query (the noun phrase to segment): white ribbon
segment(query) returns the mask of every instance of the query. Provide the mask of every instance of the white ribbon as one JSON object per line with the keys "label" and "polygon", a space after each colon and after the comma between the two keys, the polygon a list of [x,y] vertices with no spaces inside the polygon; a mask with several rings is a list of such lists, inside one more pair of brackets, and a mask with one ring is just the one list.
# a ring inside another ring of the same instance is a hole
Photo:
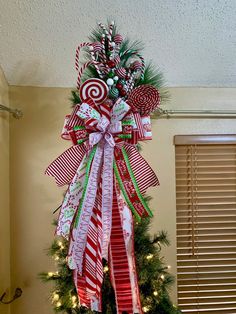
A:
{"label": "white ribbon", "polygon": [[108,256],[108,248],[110,240],[112,217],[113,189],[113,164],[115,141],[113,135],[122,131],[122,127],[121,120],[130,108],[124,101],[117,101],[112,108],[111,122],[105,116],[101,116],[96,110],[85,103],[82,103],[77,114],[82,118],[86,119],[90,118],[98,120],[96,127],[97,131],[89,134],[89,142],[90,146],[98,145],[92,164],[87,187],[78,223],[72,231],[72,237],[70,243],[68,259],[70,268],[74,269],[76,267],[79,273],[82,274],[83,257],[85,248],[89,224],[96,198],[101,166],[102,168],[102,227],[103,231],[102,238],[102,255],[106,260]]}

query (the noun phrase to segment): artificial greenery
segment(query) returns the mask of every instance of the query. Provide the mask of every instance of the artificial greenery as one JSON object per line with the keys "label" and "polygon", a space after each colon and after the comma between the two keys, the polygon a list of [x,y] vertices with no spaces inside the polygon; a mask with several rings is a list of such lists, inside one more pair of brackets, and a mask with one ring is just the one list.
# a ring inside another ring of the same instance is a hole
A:
{"label": "artificial greenery", "polygon": [[[161,247],[169,244],[166,232],[161,232],[153,237],[148,232],[150,224],[150,218],[143,218],[141,222],[135,224],[135,253],[141,300],[143,311],[154,314],[176,314],[182,312],[172,304],[169,295],[169,290],[175,279],[170,275],[161,255]],[[73,272],[67,267],[66,258],[68,250],[68,241],[65,239],[55,239],[47,253],[54,258],[57,265],[57,272],[45,272],[40,274],[40,278],[45,282],[53,282],[54,286],[51,295],[51,301],[56,312],[63,312],[69,314],[83,314],[96,313],[79,305],[76,289],[73,280]],[[145,84],[152,85],[158,89],[161,97],[162,102],[170,97],[165,87],[163,76],[161,72],[156,70],[153,65],[150,63],[145,66],[144,73],[137,78],[134,87]],[[110,280],[107,262],[103,260],[104,264],[104,279],[102,289],[102,314],[116,314],[116,305],[114,293]],[[121,61],[119,66],[126,67],[140,54],[143,47],[139,40],[132,43],[128,40],[124,40],[120,47],[119,53]],[[83,74],[82,82],[89,78],[100,78],[94,66],[90,65]],[[100,41],[102,36],[102,30],[98,28],[91,33],[90,41]],[[73,105],[81,103],[78,90],[73,90],[71,96],[71,100]],[[112,36],[116,34],[117,27],[114,25]],[[89,59],[90,55],[88,50],[84,57]],[[110,53],[107,48],[107,55]],[[136,148],[139,149],[139,143]]]}
{"label": "artificial greenery", "polygon": [[[150,218],[145,218],[139,223],[135,223],[135,251],[137,272],[138,276],[142,307],[144,312],[155,314],[176,314],[181,313],[179,309],[174,306],[171,301],[169,295],[169,291],[174,281],[173,276],[169,274],[168,268],[165,263],[161,254],[161,247],[169,244],[166,233],[162,232],[153,236],[149,235]],[[70,314],[84,314],[97,313],[78,305],[77,295],[73,280],[73,272],[67,267],[66,258],[68,247],[68,241],[64,239],[59,238],[55,239],[48,251],[48,255],[55,259],[57,266],[57,272],[44,272],[39,275],[44,282],[53,282],[54,286],[51,295],[51,300],[55,311]],[[103,314],[116,314],[116,307],[114,293],[109,277],[109,271],[106,263],[104,260],[104,280],[102,290],[102,302]]]}

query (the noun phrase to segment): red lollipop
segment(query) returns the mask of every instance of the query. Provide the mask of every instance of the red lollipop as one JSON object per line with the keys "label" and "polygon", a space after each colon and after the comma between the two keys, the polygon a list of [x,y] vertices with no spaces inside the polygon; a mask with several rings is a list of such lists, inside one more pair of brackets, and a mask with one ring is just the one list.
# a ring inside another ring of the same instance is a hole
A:
{"label": "red lollipop", "polygon": [[80,97],[82,101],[85,101],[86,99],[91,98],[95,103],[99,104],[103,102],[107,97],[108,93],[108,87],[104,81],[100,79],[94,78],[92,79],[88,79],[81,85],[80,90]]}
{"label": "red lollipop", "polygon": [[160,104],[160,95],[158,90],[154,87],[150,85],[142,85],[132,90],[128,97],[128,103],[139,111],[141,116],[146,115],[148,115],[156,109]]}

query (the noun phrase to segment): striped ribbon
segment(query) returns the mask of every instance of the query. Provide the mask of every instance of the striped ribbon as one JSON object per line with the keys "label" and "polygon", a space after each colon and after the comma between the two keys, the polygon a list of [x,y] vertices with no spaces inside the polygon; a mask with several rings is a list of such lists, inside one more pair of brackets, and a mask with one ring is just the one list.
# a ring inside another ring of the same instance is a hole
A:
{"label": "striped ribbon", "polygon": [[[47,168],[46,173],[54,177],[59,186],[69,184],[59,217],[56,233],[70,239],[67,261],[69,266],[73,271],[74,280],[78,293],[80,304],[95,311],[101,312],[101,289],[103,278],[102,258],[109,259],[112,283],[115,291],[118,313],[125,311],[129,314],[142,313],[140,302],[135,265],[133,242],[133,219],[131,211],[137,219],[152,214],[142,195],[148,188],[159,184],[157,177],[148,164],[142,157],[134,146],[129,142],[133,138],[124,139],[121,135],[133,135],[139,127],[139,122],[132,113],[128,114],[130,107],[127,103],[120,99],[110,108],[107,104],[102,104],[98,107],[90,100],[75,107],[71,116],[66,116],[66,122],[61,136],[65,139],[71,139],[74,145],[62,154]],[[125,129],[128,133],[123,133]]]}

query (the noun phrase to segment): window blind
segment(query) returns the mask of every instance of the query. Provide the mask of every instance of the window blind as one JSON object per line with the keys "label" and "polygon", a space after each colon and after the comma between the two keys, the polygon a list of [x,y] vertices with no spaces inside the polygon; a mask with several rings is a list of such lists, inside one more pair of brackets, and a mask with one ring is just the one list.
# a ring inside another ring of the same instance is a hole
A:
{"label": "window blind", "polygon": [[178,303],[183,313],[220,314],[236,314],[236,136],[232,135],[226,136],[209,136],[175,136],[176,167],[176,190],[177,224],[177,269]]}

